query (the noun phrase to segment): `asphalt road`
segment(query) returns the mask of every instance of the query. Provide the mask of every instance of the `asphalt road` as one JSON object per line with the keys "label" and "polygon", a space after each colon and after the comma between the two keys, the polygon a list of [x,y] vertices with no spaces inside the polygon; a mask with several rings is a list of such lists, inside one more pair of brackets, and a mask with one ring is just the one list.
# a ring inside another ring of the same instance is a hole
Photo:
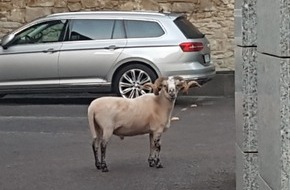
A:
{"label": "asphalt road", "polygon": [[107,150],[107,162],[110,172],[103,173],[95,169],[93,155],[91,149],[91,140],[86,115],[87,106],[93,100],[92,96],[58,96],[54,97],[46,96],[8,96],[0,100],[0,190],[7,190],[219,190],[235,190],[235,152],[234,143],[235,139],[234,118],[234,98],[179,97],[172,115],[180,119],[172,122],[171,127],[162,137],[161,159],[164,169],[149,168],[147,161],[149,150],[149,139],[147,135],[126,138],[122,140],[113,136]]}

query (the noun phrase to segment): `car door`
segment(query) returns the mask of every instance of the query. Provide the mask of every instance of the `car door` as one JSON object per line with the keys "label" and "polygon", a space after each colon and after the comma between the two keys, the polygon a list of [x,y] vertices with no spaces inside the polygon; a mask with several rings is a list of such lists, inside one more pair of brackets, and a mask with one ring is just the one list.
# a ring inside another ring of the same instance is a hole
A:
{"label": "car door", "polygon": [[0,88],[27,88],[53,86],[59,86],[58,61],[59,53],[62,43],[62,36],[64,32],[66,21],[60,20],[56,20],[52,21],[47,21],[33,25],[17,33],[8,48],[0,47]]}
{"label": "car door", "polygon": [[62,46],[59,60],[60,82],[63,85],[94,85],[100,83],[108,83],[107,75],[112,66],[114,65],[118,57],[125,47],[126,43],[124,28],[122,20],[104,19],[76,19],[71,21],[70,26],[70,30],[68,40]]}

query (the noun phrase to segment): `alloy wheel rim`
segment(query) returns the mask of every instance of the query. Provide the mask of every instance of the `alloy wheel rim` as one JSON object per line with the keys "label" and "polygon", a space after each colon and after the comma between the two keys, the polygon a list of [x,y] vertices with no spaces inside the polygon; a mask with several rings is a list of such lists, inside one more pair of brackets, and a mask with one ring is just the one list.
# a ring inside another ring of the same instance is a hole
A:
{"label": "alloy wheel rim", "polygon": [[135,98],[144,94],[152,92],[151,91],[151,89],[148,89],[142,88],[143,85],[147,83],[151,83],[152,81],[150,77],[147,73],[140,69],[132,69],[127,71],[121,76],[119,84],[119,90],[121,94],[122,97],[127,98],[131,98],[129,99]]}

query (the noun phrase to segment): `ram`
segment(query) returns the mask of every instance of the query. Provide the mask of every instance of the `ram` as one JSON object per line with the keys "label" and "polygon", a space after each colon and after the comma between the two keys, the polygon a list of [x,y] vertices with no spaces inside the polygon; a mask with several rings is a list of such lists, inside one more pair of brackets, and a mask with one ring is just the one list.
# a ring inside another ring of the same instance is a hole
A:
{"label": "ram", "polygon": [[[149,134],[150,140],[150,152],[148,160],[150,167],[162,168],[162,165],[160,161],[161,140],[161,136],[170,126],[171,115],[179,91],[187,92],[190,86],[201,86],[195,81],[186,82],[182,77],[161,77],[156,80],[154,84],[150,83],[145,84],[142,88],[152,88],[153,93],[145,94],[134,99],[129,99],[118,97],[103,97],[93,100],[88,108],[88,118],[90,130],[93,138],[92,147],[94,155],[96,168],[105,172],[109,171],[105,160],[107,144],[113,134],[118,136],[122,139],[126,136],[132,136],[145,134]],[[100,160],[98,151],[100,146]]]}

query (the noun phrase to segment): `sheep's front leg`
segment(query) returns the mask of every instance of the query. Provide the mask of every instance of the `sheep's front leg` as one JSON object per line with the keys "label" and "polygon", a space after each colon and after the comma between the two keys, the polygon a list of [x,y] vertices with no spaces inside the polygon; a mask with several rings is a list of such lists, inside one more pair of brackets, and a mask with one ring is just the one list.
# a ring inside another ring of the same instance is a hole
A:
{"label": "sheep's front leg", "polygon": [[163,167],[160,161],[161,142],[161,133],[157,133],[155,134],[150,134],[150,154],[148,160],[150,168],[151,167],[155,166],[157,168],[163,168]]}
{"label": "sheep's front leg", "polygon": [[154,167],[155,166],[154,155],[153,156],[154,152],[154,147],[153,134],[150,133],[149,135],[150,147],[150,151],[148,161],[150,167]]}

